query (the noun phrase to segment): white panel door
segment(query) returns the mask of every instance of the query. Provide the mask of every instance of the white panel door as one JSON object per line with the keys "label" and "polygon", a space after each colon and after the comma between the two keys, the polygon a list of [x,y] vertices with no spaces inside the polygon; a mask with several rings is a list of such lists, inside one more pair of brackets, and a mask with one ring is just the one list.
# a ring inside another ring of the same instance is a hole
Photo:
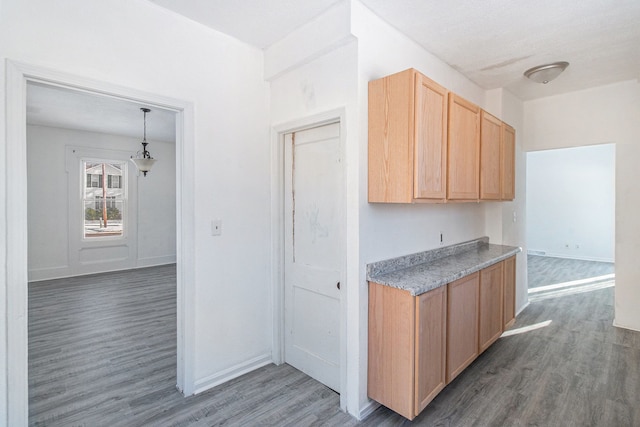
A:
{"label": "white panel door", "polygon": [[342,263],[342,171],[340,155],[340,127],[339,122],[285,135],[285,228],[285,362],[304,372],[339,393],[340,373],[339,357],[340,349],[340,282]]}

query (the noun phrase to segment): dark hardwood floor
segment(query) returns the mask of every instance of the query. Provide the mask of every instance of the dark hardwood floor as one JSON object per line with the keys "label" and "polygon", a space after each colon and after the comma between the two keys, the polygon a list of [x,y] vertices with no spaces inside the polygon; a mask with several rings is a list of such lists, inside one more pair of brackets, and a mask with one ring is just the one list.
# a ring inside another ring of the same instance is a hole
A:
{"label": "dark hardwood floor", "polygon": [[339,395],[287,365],[269,365],[196,396],[183,398],[175,388],[175,268],[169,266],[35,283],[29,286],[29,345],[30,425],[37,426],[389,426],[413,425],[438,426],[640,426],[640,333],[613,327],[613,287],[570,293],[557,293],[531,303],[518,318],[509,336],[502,337],[457,378],[411,423],[382,406],[362,423],[339,411]]}

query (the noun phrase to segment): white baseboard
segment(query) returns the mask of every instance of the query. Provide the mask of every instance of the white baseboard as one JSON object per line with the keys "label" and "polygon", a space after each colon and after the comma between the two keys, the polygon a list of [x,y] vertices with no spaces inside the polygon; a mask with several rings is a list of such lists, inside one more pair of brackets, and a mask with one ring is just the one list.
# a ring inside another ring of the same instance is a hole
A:
{"label": "white baseboard", "polygon": [[371,400],[369,400],[369,402],[362,408],[361,409],[358,415],[358,421],[361,421],[365,419],[374,412],[377,408],[381,406],[381,404],[375,401]]}
{"label": "white baseboard", "polygon": [[578,260],[591,261],[601,262],[614,263],[615,261],[614,259],[606,258],[595,257],[583,256],[572,256],[564,254],[533,250],[528,250],[527,253],[529,255],[533,255],[549,257],[557,258]]}
{"label": "white baseboard", "polygon": [[160,256],[156,257],[142,258],[137,260],[137,267],[149,267],[170,264],[176,264],[176,254],[173,255]]}
{"label": "white baseboard", "polygon": [[198,394],[223,383],[259,368],[267,365],[273,363],[272,360],[271,354],[264,354],[214,374],[198,380],[194,381],[194,395]]}
{"label": "white baseboard", "polygon": [[55,267],[45,268],[29,269],[28,274],[28,281],[31,282],[60,278],[64,277],[68,277],[70,269],[68,265]]}
{"label": "white baseboard", "polygon": [[530,303],[528,300],[527,303],[523,306],[517,311],[516,316],[518,316],[521,312],[522,314],[522,311],[528,307]]}
{"label": "white baseboard", "polygon": [[546,256],[546,252],[545,251],[528,249],[527,251],[527,255],[545,256]]}
{"label": "white baseboard", "polygon": [[638,329],[623,325],[619,324],[614,318],[613,325],[615,327],[633,331],[640,332],[640,329]]}
{"label": "white baseboard", "polygon": [[111,268],[107,268],[101,269],[94,265],[90,270],[84,271],[79,271],[68,266],[54,267],[50,268],[32,269],[28,271],[28,282],[34,282],[80,276],[99,273],[105,273],[157,266],[171,264],[176,264],[176,256],[169,256],[167,257],[148,258],[144,260],[149,260],[149,264],[138,263],[135,267]]}
{"label": "white baseboard", "polygon": [[133,267],[129,266],[123,267],[118,266],[114,267],[110,266],[105,267],[99,264],[94,264],[89,267],[83,266],[81,268],[68,266],[37,269],[28,269],[28,282],[35,282],[73,277],[82,276],[91,274],[106,273],[132,269]]}

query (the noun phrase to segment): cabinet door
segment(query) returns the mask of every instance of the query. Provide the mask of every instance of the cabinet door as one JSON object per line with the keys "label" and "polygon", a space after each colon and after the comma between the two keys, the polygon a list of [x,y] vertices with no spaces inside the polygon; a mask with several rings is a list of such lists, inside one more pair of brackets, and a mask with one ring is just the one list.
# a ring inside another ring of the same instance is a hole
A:
{"label": "cabinet door", "polygon": [[415,298],[406,291],[370,282],[369,287],[368,352],[368,396],[378,402],[409,419],[413,419],[415,415],[414,383],[415,371],[414,365],[415,349]]}
{"label": "cabinet door", "polygon": [[446,355],[447,287],[443,286],[416,297],[416,353],[415,414],[420,413],[446,385]]}
{"label": "cabinet door", "polygon": [[500,200],[501,196],[501,156],[502,146],[501,142],[502,136],[502,123],[500,120],[483,110],[481,114],[480,164],[480,199],[485,200]]}
{"label": "cabinet door", "polygon": [[470,275],[448,284],[447,303],[448,307],[447,330],[447,384],[451,381],[467,367],[478,356],[478,320],[479,272]]}
{"label": "cabinet door", "polygon": [[415,70],[410,69],[368,83],[368,198],[369,202],[404,203],[411,203],[413,195],[413,183],[414,149],[413,145],[414,123],[413,99],[414,95],[414,76]]}
{"label": "cabinet door", "polygon": [[515,311],[516,277],[516,257],[514,256],[504,261],[503,276],[504,295],[503,316],[503,329],[506,329],[512,325],[515,321]]}
{"label": "cabinet door", "polygon": [[479,107],[450,92],[449,97],[448,157],[447,177],[448,199],[455,200],[477,200],[479,196],[479,165],[480,113]]}
{"label": "cabinet door", "polygon": [[414,199],[439,199],[444,200],[446,196],[447,129],[447,90],[420,73],[415,74],[415,134],[414,139],[415,143],[414,166]]}
{"label": "cabinet door", "polygon": [[502,129],[502,152],[501,157],[502,161],[501,174],[501,183],[502,190],[501,200],[513,200],[515,197],[515,129],[506,124],[503,124]]}
{"label": "cabinet door", "polygon": [[480,271],[480,287],[479,330],[479,352],[481,353],[500,337],[503,331],[503,263],[501,262]]}

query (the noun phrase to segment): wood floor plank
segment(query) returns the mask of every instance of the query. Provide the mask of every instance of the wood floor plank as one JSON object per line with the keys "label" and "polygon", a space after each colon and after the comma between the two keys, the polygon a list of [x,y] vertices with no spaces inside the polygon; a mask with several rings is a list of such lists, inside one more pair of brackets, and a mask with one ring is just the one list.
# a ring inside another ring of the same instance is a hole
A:
{"label": "wood floor plank", "polygon": [[[636,404],[640,391],[640,333],[613,327],[613,287],[572,294],[558,294],[534,301],[518,317],[512,331],[551,320],[547,326],[501,338],[438,395],[412,423],[382,406],[361,423],[339,410],[339,395],[288,365],[269,365],[195,396],[185,398],[176,389],[176,322],[175,265],[34,283],[29,286],[29,366],[30,426],[296,426],[531,426],[640,426],[640,406]],[[602,275],[611,265],[571,266],[568,262],[537,260],[537,267],[542,273],[533,281],[538,287],[584,277],[584,272]],[[556,269],[568,268],[572,273]]]}

